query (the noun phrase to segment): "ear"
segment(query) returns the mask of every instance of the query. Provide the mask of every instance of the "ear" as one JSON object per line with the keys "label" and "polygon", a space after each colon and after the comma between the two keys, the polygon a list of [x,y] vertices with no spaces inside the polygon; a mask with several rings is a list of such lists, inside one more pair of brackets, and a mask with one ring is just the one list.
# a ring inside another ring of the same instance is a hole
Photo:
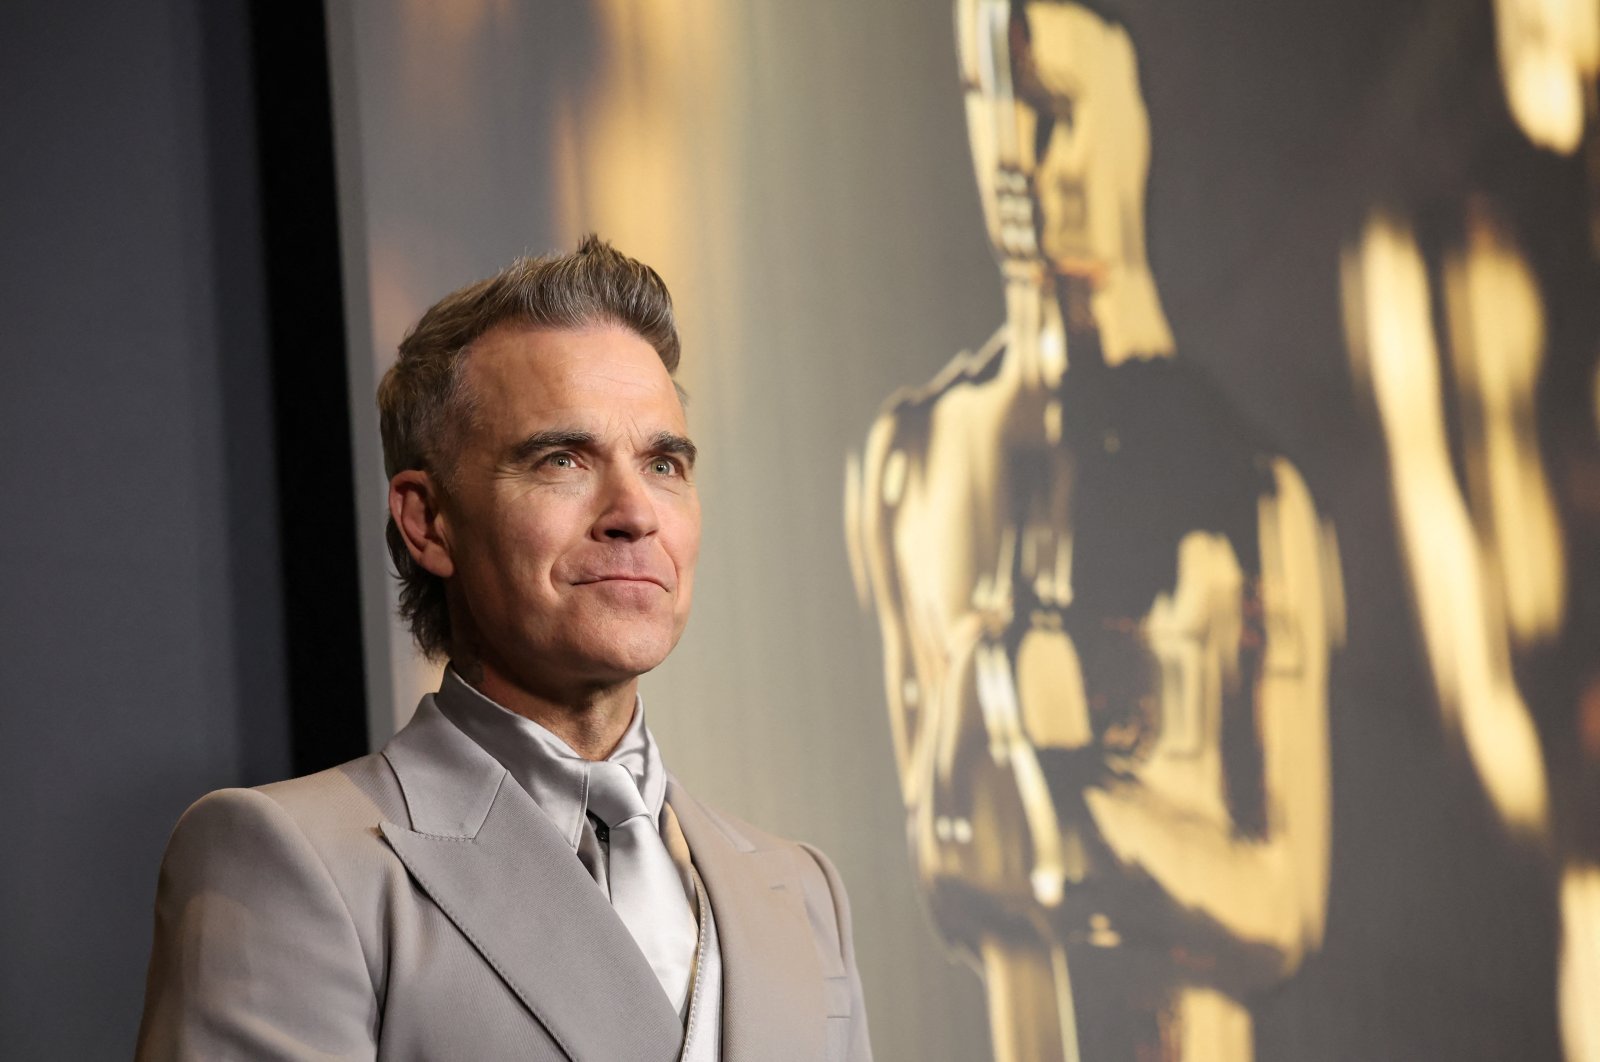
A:
{"label": "ear", "polygon": [[390,514],[412,557],[423,569],[446,580],[455,573],[445,516],[441,508],[442,494],[429,473],[419,470],[406,470],[395,475],[390,482],[388,499]]}

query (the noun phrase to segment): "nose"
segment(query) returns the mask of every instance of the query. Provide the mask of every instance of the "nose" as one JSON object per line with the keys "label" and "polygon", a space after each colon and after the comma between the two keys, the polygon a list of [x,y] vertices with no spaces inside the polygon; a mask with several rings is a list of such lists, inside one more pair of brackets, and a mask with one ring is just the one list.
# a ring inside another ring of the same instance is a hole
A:
{"label": "nose", "polygon": [[599,511],[590,535],[600,541],[635,541],[653,533],[660,527],[654,500],[641,473],[631,469],[614,469],[604,478]]}

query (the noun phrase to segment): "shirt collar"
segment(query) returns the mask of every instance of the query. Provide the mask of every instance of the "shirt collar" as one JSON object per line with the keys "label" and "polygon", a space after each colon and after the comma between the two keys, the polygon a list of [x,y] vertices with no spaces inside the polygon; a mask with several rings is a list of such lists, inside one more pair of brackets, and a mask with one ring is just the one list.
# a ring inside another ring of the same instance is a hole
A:
{"label": "shirt collar", "polygon": [[[581,839],[586,811],[586,795],[590,765],[559,737],[536,722],[500,706],[463,680],[452,666],[446,668],[434,702],[449,721],[495,758],[546,813],[575,851]],[[645,724],[642,699],[637,698],[630,724],[608,760],[623,765],[632,776],[651,815],[659,820],[666,790],[666,773],[655,740]]]}

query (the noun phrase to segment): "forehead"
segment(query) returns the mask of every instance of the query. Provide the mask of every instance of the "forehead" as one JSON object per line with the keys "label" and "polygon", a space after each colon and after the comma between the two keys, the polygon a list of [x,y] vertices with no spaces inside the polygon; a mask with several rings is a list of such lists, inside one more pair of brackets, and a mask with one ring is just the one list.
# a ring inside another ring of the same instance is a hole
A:
{"label": "forehead", "polygon": [[625,327],[602,324],[580,329],[541,329],[507,325],[484,334],[468,349],[464,371],[477,425],[510,432],[555,421],[595,430],[623,420],[644,428],[683,430],[683,410],[673,382],[654,347]]}

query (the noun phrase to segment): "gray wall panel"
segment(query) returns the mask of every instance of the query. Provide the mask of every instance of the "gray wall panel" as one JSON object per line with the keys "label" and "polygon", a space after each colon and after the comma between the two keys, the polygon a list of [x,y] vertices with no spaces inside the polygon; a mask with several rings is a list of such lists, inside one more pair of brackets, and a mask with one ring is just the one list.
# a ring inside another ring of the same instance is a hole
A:
{"label": "gray wall panel", "polygon": [[157,866],[167,833],[185,806],[209,788],[265,780],[288,773],[268,382],[262,317],[245,5],[174,1],[155,5],[8,3],[0,27],[0,190],[4,386],[0,386],[0,463],[7,547],[0,551],[0,689],[0,803],[8,812],[6,868],[0,879],[0,1053],[11,1058],[127,1058],[138,1020]]}

